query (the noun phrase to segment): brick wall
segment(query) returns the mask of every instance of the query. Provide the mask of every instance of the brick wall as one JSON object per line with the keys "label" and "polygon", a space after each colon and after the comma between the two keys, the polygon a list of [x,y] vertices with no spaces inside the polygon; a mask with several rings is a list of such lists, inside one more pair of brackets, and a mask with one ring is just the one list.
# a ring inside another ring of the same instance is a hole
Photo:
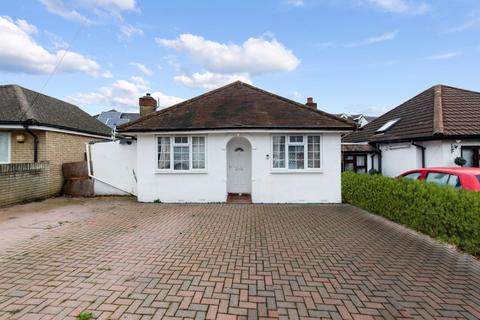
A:
{"label": "brick wall", "polygon": [[4,164],[0,164],[0,207],[26,201],[30,201],[47,197],[50,195],[48,190],[49,162],[39,162],[37,163],[26,163]]}
{"label": "brick wall", "polygon": [[[33,162],[33,137],[24,130],[18,130],[14,131],[11,131],[11,163],[26,163]],[[39,140],[38,149],[38,161],[46,161],[45,149],[46,135],[46,131],[33,131],[37,136]],[[16,136],[21,133],[25,138],[25,143],[18,143],[16,140]]]}
{"label": "brick wall", "polygon": [[[62,171],[62,164],[65,163],[81,161],[85,160],[85,143],[92,141],[100,140],[95,138],[64,133],[49,131],[33,131],[39,137],[38,154],[38,161],[45,161],[49,163],[47,172],[41,175],[45,181],[42,197],[53,196],[61,193],[64,181]],[[33,137],[23,130],[11,131],[11,163],[33,163]],[[20,186],[25,186],[25,190],[30,190],[28,184],[25,184],[23,176],[18,176],[18,187],[13,187],[0,192],[10,194],[5,198],[12,199],[18,196],[16,194],[18,191],[20,201],[25,201]],[[23,134],[25,137],[25,143],[17,143],[16,138],[17,134]],[[15,180],[15,176],[11,176],[8,181],[11,183]],[[36,194],[32,194],[32,200],[38,198]],[[0,196],[0,207],[2,201]]]}
{"label": "brick wall", "polygon": [[85,160],[85,143],[92,141],[99,140],[94,138],[62,133],[46,131],[46,160],[50,162],[50,171],[48,187],[51,194],[60,194],[63,184],[62,164],[65,163],[81,161]]}

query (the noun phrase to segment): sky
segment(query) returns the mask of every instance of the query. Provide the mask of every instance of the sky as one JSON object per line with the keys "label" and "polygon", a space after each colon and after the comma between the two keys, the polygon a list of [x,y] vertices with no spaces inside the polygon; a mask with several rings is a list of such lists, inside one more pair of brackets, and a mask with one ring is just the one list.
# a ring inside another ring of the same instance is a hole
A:
{"label": "sky", "polygon": [[222,1],[72,0],[2,0],[0,19],[0,84],[16,84],[74,103],[92,115],[113,108],[126,112],[137,112],[138,98],[148,92],[159,99],[161,107],[166,107],[236,80],[240,80],[303,103],[311,96],[322,110],[333,113],[379,115],[434,85],[443,84],[480,91],[480,0],[303,0]]}

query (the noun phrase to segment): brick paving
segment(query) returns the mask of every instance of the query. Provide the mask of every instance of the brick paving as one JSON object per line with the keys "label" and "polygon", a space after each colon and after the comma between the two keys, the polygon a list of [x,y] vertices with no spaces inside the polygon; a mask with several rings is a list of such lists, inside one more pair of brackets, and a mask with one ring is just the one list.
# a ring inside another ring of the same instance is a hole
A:
{"label": "brick paving", "polygon": [[76,319],[80,312],[86,310],[92,312],[95,319],[255,319],[259,318],[404,319],[420,318],[431,319],[480,319],[480,263],[471,256],[459,253],[402,227],[349,206],[279,205],[176,205],[140,204],[128,201],[120,205],[108,205],[93,216],[45,232],[36,238],[16,245],[13,252],[0,254],[0,319]]}

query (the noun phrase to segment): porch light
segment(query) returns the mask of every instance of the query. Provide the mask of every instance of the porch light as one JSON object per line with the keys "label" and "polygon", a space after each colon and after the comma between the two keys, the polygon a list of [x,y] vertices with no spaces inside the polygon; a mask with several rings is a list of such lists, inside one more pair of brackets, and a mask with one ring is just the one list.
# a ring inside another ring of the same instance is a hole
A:
{"label": "porch light", "polygon": [[20,133],[15,136],[17,137],[15,137],[17,142],[20,143],[24,143],[26,138],[24,134],[22,133]]}

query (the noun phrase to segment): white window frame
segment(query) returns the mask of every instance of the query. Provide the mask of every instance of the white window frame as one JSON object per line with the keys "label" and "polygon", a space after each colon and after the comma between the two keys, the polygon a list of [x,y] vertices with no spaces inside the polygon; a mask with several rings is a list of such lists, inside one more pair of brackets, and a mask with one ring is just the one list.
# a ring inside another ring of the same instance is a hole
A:
{"label": "white window frame", "polygon": [[[176,135],[155,135],[155,159],[158,159],[158,137],[170,137],[170,168],[163,168],[165,169],[158,168],[158,160],[156,160],[155,171],[157,173],[206,173],[208,164],[207,165],[208,151],[207,142],[208,140],[206,135],[190,135],[180,134]],[[204,144],[205,150],[205,168],[193,169],[193,147],[192,145],[193,137],[203,137],[205,142]],[[189,169],[177,170],[174,169],[174,146],[189,146]],[[175,137],[187,137],[187,143],[175,143]]]}
{"label": "white window frame", "polygon": [[11,163],[11,132],[0,131],[0,134],[5,134],[7,137],[7,160],[6,162],[0,161],[0,164],[7,164]]}
{"label": "white window frame", "polygon": [[[270,168],[272,173],[310,173],[314,172],[319,173],[323,172],[324,155],[323,148],[323,135],[320,133],[309,133],[305,134],[301,133],[296,134],[294,133],[284,134],[280,133],[278,134],[272,134],[270,140]],[[320,168],[308,168],[308,136],[319,136],[320,140]],[[274,168],[273,163],[273,136],[285,136],[285,168]],[[289,169],[288,166],[289,157],[288,146],[298,146],[303,144],[304,148],[304,169]],[[303,136],[303,142],[290,142],[290,136]]]}

